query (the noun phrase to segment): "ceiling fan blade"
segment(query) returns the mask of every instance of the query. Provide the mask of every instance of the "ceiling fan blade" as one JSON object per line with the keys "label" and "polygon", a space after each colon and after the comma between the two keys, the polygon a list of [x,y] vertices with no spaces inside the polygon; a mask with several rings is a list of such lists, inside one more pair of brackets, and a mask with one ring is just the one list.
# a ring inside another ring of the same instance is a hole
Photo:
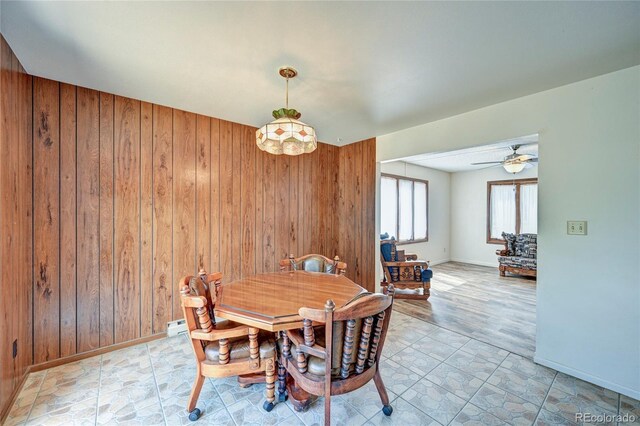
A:
{"label": "ceiling fan blade", "polygon": [[522,154],[520,155],[519,155],[515,158],[512,160],[521,161],[527,161],[536,157],[530,154]]}
{"label": "ceiling fan blade", "polygon": [[494,164],[500,164],[503,162],[501,161],[492,161],[490,162],[482,162],[472,163],[469,165],[477,165]]}
{"label": "ceiling fan blade", "polygon": [[538,162],[538,158],[536,157],[526,160],[527,162],[532,163],[536,163]]}

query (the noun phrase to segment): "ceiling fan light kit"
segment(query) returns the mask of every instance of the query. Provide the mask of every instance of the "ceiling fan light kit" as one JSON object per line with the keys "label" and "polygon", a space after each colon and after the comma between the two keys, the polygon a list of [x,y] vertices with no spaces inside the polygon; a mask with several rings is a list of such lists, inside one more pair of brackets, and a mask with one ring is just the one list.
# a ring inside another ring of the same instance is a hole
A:
{"label": "ceiling fan light kit", "polygon": [[538,158],[528,154],[518,154],[517,151],[522,145],[514,145],[509,148],[514,152],[507,156],[501,161],[492,161],[488,162],[470,163],[473,165],[480,165],[491,164],[496,166],[501,165],[507,173],[515,174],[519,173],[528,167],[532,167],[534,163],[538,163]]}
{"label": "ceiling fan light kit", "polygon": [[293,67],[283,67],[279,69],[279,74],[286,79],[286,91],[285,108],[281,108],[273,111],[272,114],[275,120],[261,127],[256,133],[256,142],[259,149],[275,155],[279,155],[284,154],[293,156],[313,152],[317,147],[317,140],[315,129],[311,126],[304,123],[299,120],[301,114],[294,109],[290,109],[288,105],[288,85],[289,79],[296,77],[298,73]]}

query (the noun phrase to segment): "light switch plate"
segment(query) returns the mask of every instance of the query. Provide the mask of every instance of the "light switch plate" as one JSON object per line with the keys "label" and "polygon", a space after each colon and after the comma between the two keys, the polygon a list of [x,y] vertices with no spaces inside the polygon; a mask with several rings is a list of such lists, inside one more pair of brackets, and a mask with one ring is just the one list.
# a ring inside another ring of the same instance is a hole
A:
{"label": "light switch plate", "polygon": [[567,234],[570,235],[587,235],[587,221],[567,221]]}

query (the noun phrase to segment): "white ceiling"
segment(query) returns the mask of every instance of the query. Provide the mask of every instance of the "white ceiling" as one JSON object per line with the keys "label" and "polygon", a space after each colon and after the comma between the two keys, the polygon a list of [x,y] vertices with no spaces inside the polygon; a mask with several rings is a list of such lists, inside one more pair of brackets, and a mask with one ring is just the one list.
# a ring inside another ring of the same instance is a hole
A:
{"label": "white ceiling", "polygon": [[32,74],[256,126],[271,120],[271,111],[284,105],[284,83],[276,71],[282,64],[297,67],[301,75],[290,84],[290,105],[303,113],[302,119],[316,127],[320,140],[339,145],[390,132],[627,67],[640,64],[640,2],[132,2],[55,2],[1,1],[1,31],[28,72]]}
{"label": "white ceiling", "polygon": [[[538,158],[538,135],[531,135],[523,137],[504,141],[493,144],[452,151],[437,153],[429,153],[402,159],[402,161],[420,166],[448,172],[460,172],[478,170],[490,167],[492,165],[470,165],[473,163],[495,161],[501,161],[508,155],[512,154],[511,146],[515,145],[528,144],[521,147],[517,150],[518,154],[530,154]],[[534,168],[538,165],[532,165]]]}

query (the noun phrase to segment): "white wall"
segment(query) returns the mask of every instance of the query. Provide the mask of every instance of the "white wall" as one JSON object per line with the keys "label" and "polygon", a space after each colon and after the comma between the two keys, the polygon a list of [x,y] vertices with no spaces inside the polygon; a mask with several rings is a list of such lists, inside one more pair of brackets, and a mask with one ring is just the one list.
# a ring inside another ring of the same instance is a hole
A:
{"label": "white wall", "polygon": [[420,179],[429,180],[428,217],[428,237],[429,241],[425,242],[400,245],[398,247],[409,253],[417,253],[420,259],[427,260],[433,265],[450,260],[450,173],[423,167],[399,161],[381,164],[381,172]]}
{"label": "white wall", "polygon": [[504,246],[486,243],[487,197],[487,181],[532,178],[537,177],[538,166],[534,166],[519,173],[515,176],[507,172],[501,167],[495,167],[474,171],[451,173],[451,260],[479,265],[497,267],[498,265],[496,251]]}
{"label": "white wall", "polygon": [[[377,160],[384,161],[429,152],[448,151],[536,133],[540,134],[539,157],[539,265],[537,287],[537,334],[536,361],[640,400],[640,66],[630,68],[484,108],[383,136],[377,137]],[[567,236],[566,220],[588,220],[588,236]]]}

